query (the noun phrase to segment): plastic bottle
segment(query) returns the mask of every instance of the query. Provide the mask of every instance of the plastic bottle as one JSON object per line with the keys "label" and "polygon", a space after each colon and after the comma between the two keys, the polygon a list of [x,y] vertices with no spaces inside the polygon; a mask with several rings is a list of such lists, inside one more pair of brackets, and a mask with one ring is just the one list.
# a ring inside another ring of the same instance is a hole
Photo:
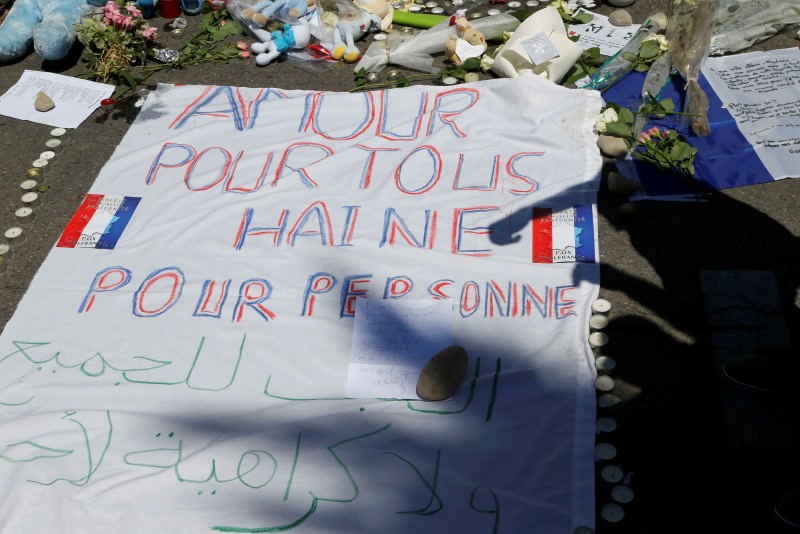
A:
{"label": "plastic bottle", "polygon": [[196,15],[202,12],[202,4],[201,0],[180,0],[180,5],[182,10],[184,14],[189,15]]}

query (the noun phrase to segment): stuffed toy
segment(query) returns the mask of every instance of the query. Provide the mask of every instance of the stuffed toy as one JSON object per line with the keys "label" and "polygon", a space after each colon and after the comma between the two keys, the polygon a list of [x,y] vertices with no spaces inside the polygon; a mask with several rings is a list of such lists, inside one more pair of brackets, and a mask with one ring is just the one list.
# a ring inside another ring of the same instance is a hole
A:
{"label": "stuffed toy", "polygon": [[247,28],[260,42],[251,43],[250,48],[254,55],[257,65],[262,66],[268,65],[283,53],[289,50],[301,50],[307,47],[311,39],[311,33],[308,21],[301,17],[294,24],[284,23],[281,28],[271,31],[251,26]]}
{"label": "stuffed toy", "polygon": [[334,59],[341,59],[349,63],[355,62],[359,59],[360,51],[355,45],[355,41],[362,39],[367,34],[378,31],[383,23],[382,18],[372,12],[364,10],[348,0],[330,0],[322,4],[322,21],[329,31],[322,44],[330,53]]}
{"label": "stuffed toy", "polygon": [[381,19],[380,31],[388,32],[392,29],[393,15],[394,8],[390,2],[386,0],[355,0],[356,5],[363,10],[376,15]]}
{"label": "stuffed toy", "polygon": [[308,10],[308,0],[264,0],[249,8],[242,10],[242,14],[243,18],[253,21],[258,27],[263,28],[272,17],[276,18],[285,22],[298,19],[304,16]]}
{"label": "stuffed toy", "polygon": [[0,28],[0,62],[7,62],[23,57],[28,51],[32,43],[36,53],[46,60],[58,60],[66,56],[77,38],[73,27],[87,14],[91,7],[86,0],[16,0]]}
{"label": "stuffed toy", "polygon": [[[459,65],[468,57],[478,57],[486,51],[488,46],[482,33],[472,28],[465,17],[465,10],[458,10],[450,25],[455,25],[456,33],[450,37],[445,46],[445,54],[447,58],[455,64]],[[463,40],[470,45],[472,45],[471,54],[466,57],[462,58],[457,51],[459,40]]]}

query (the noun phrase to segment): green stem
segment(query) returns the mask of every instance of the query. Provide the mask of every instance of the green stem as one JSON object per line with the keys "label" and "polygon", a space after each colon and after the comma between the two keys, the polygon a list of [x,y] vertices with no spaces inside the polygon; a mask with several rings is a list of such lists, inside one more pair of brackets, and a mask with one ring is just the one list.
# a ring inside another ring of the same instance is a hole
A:
{"label": "green stem", "polygon": [[[364,90],[368,90],[386,87],[392,87],[396,85],[397,81],[389,81],[372,84],[369,84],[356,87],[349,90],[348,92],[352,92]],[[421,74],[408,76],[404,77],[407,81],[420,79],[435,78],[441,76],[441,72],[436,74]]]}

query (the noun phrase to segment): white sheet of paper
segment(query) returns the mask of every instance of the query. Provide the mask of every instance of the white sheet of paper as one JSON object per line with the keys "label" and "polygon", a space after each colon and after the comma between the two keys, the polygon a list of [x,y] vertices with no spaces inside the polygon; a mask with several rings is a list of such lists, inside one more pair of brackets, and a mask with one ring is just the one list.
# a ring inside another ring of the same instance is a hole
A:
{"label": "white sheet of paper", "polygon": [[353,342],[348,371],[347,396],[351,398],[374,398],[419,399],[416,393],[416,385],[420,371],[426,362],[440,350],[452,344],[452,302],[448,300],[390,300],[357,298],[353,334]]}
{"label": "white sheet of paper", "polygon": [[524,40],[520,43],[534,64],[541,65],[554,58],[559,56],[558,50],[551,40],[546,32],[542,31]]}
{"label": "white sheet of paper", "polygon": [[800,176],[800,51],[796,48],[784,49],[711,58],[706,61],[702,71],[711,86],[735,119],[742,134],[754,147],[757,154],[774,179]]}
{"label": "white sheet of paper", "polygon": [[459,38],[456,42],[456,48],[455,52],[462,62],[470,58],[475,58],[479,57],[484,53],[486,49],[484,45],[474,45],[463,39]]}
{"label": "white sheet of paper", "polygon": [[569,37],[580,36],[578,43],[584,50],[595,47],[599,47],[601,55],[611,56],[617,53],[638,30],[641,25],[637,24],[623,27],[615,26],[609,22],[608,17],[582,9],[578,9],[577,13],[585,12],[593,15],[593,20],[586,24],[575,24],[569,26],[568,33]]}
{"label": "white sheet of paper", "polygon": [[[58,127],[76,128],[99,106],[100,101],[111,96],[114,86],[52,73],[25,70],[16,84],[0,97],[0,114],[10,117]],[[55,107],[48,112],[39,112],[34,107],[34,101],[40,90],[45,93],[55,102]]]}

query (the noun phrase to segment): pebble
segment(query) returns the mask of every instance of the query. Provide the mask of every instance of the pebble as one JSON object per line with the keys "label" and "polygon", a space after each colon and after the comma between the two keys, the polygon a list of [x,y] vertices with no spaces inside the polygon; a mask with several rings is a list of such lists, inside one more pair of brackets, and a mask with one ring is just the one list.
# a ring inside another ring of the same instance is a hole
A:
{"label": "pebble", "polygon": [[436,354],[423,366],[418,379],[416,390],[417,395],[423,400],[430,401],[438,401],[445,400],[453,396],[463,381],[467,370],[468,360],[466,351],[462,346],[453,345],[441,350]]}
{"label": "pebble", "polygon": [[624,157],[628,152],[628,148],[626,142],[621,138],[602,134],[598,136],[598,146],[603,154],[609,157],[616,158]]}
{"label": "pebble", "polygon": [[609,173],[607,178],[608,190],[612,193],[624,196],[629,196],[636,193],[641,189],[639,181],[616,172],[613,171]]}
{"label": "pebble", "polygon": [[55,103],[47,94],[42,91],[39,91],[35,98],[34,106],[37,111],[41,112],[45,112],[49,111],[55,107]]}
{"label": "pebble", "polygon": [[633,24],[632,17],[629,12],[623,9],[618,9],[611,12],[608,17],[609,23],[615,26],[622,27],[629,26]]}

